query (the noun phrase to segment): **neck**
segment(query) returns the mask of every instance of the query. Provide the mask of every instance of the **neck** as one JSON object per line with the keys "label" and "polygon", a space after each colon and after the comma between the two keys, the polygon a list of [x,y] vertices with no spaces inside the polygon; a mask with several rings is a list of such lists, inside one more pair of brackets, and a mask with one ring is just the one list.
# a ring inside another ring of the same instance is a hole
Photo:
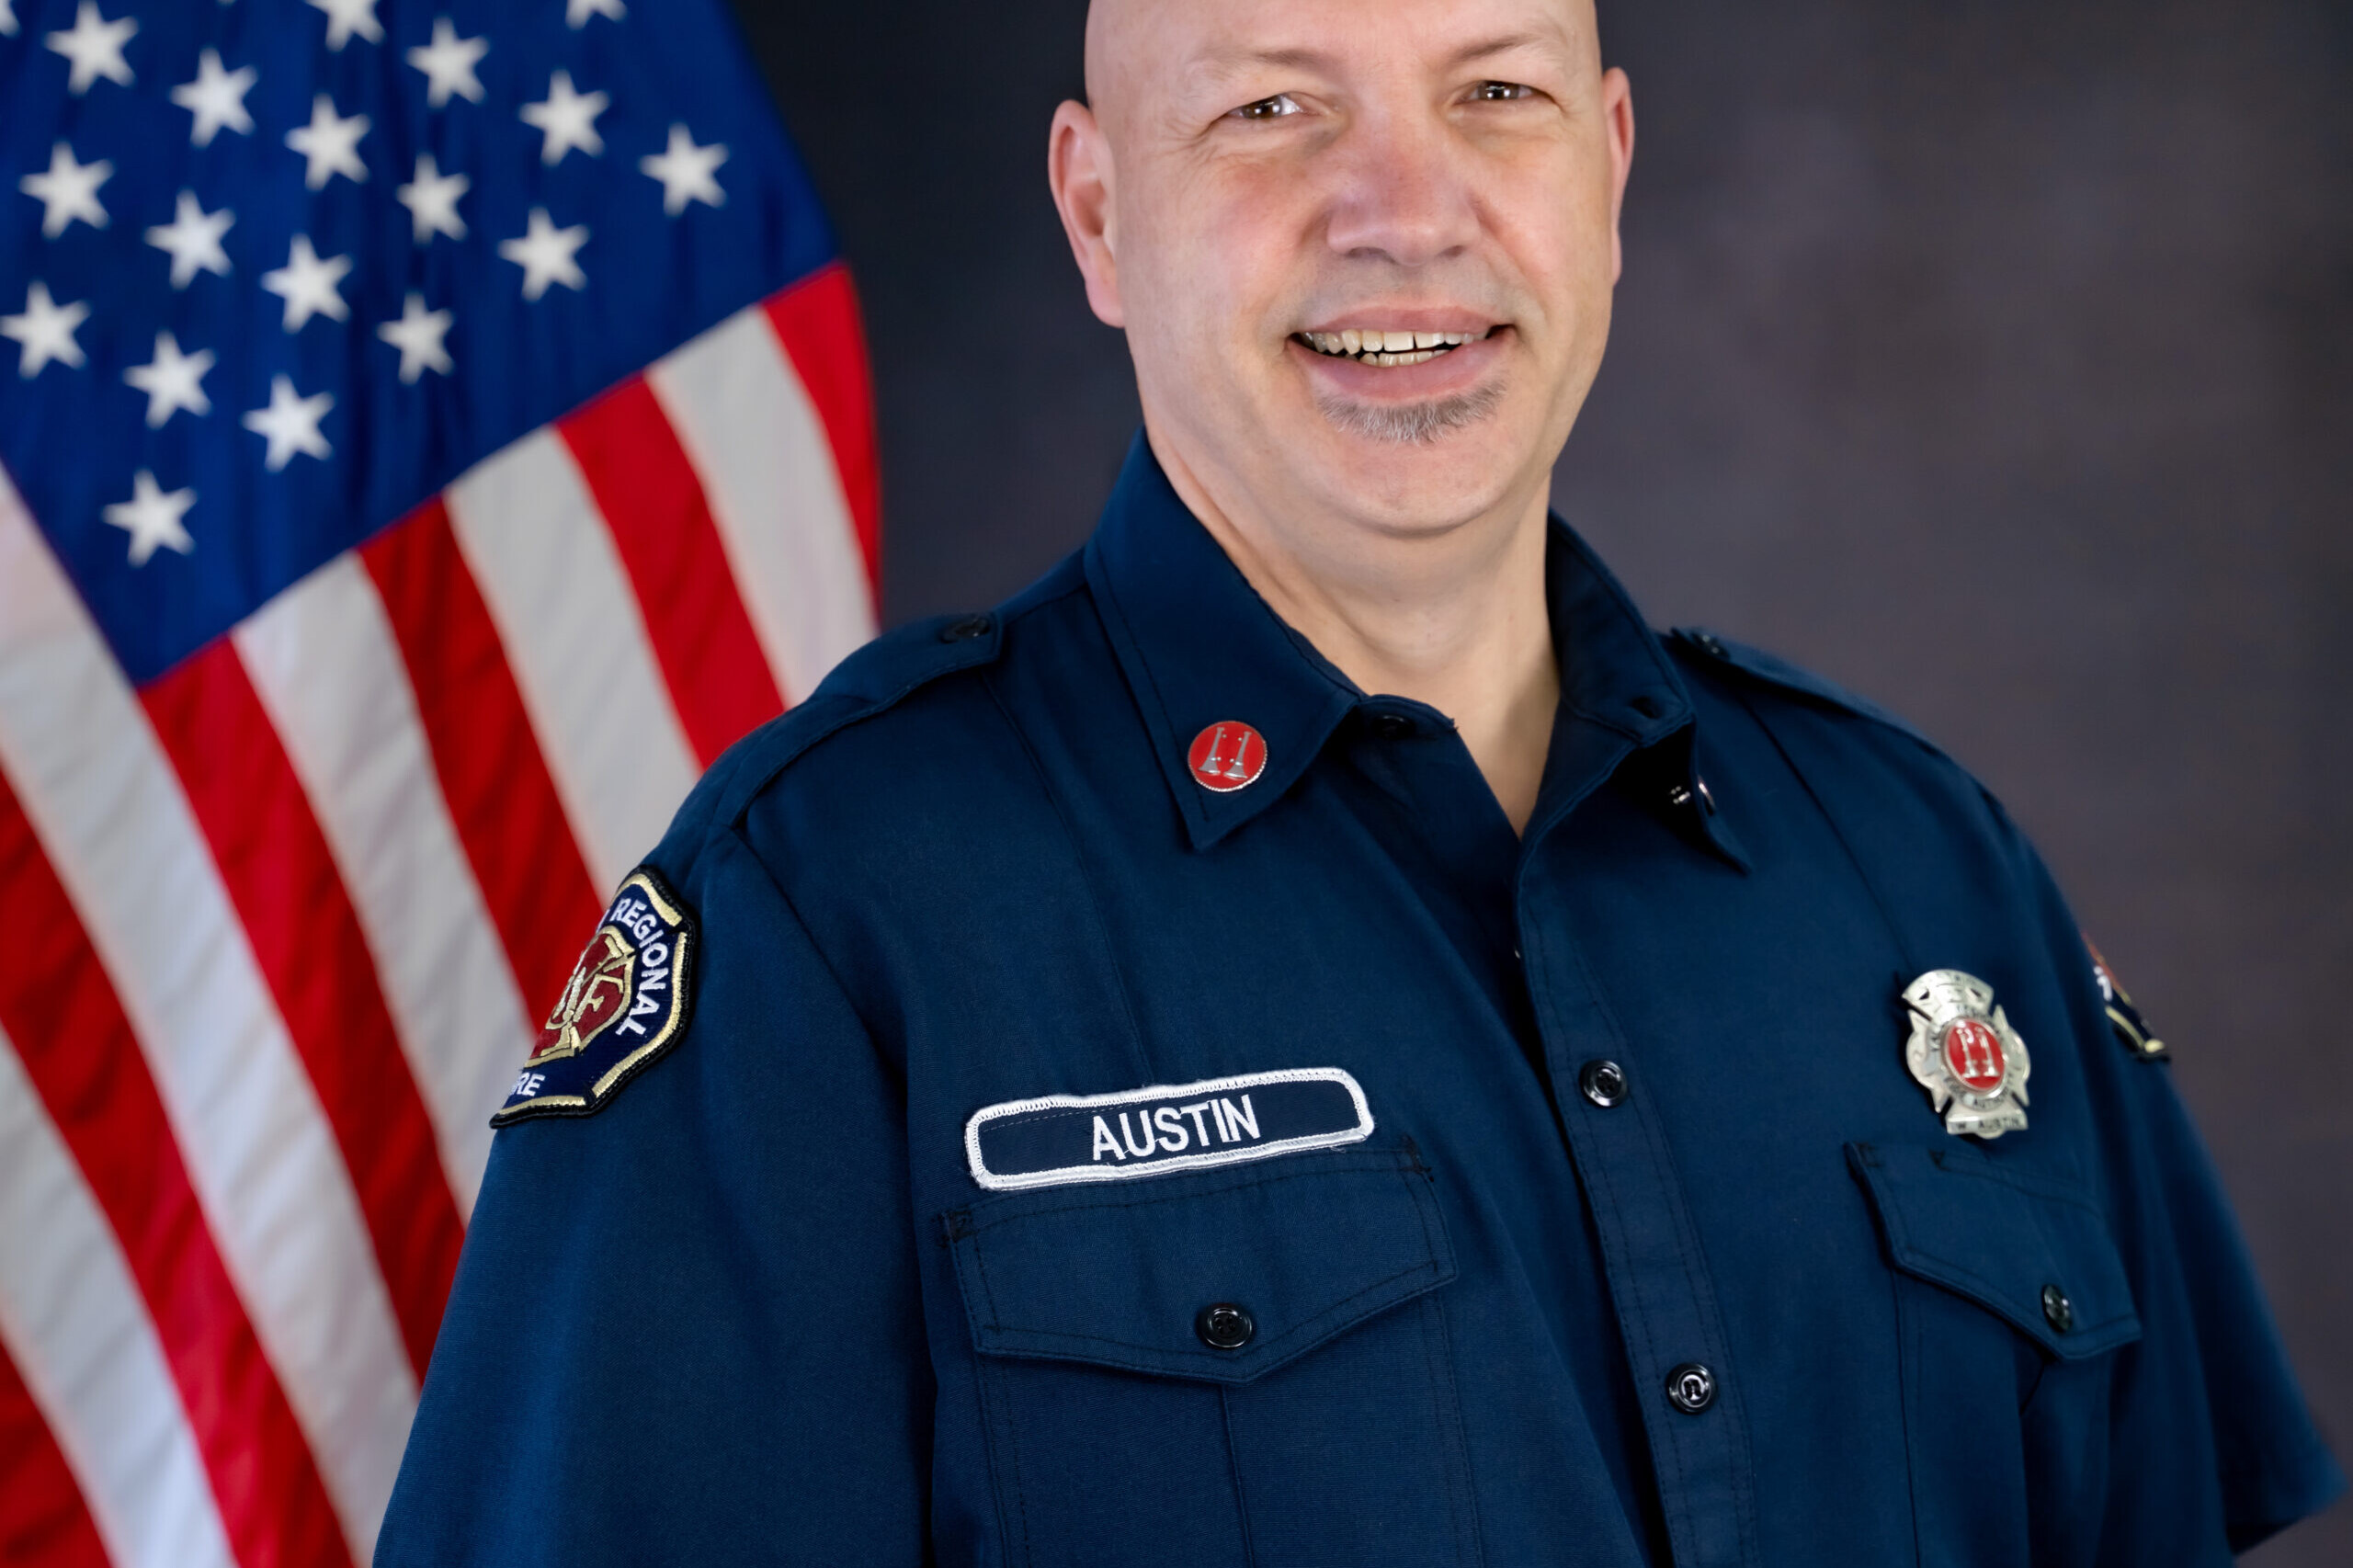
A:
{"label": "neck", "polygon": [[1317,527],[1276,528],[1154,439],[1154,451],[1177,494],[1273,609],[1365,693],[1400,696],[1425,703],[1449,716],[1516,832],[1523,831],[1535,804],[1561,690],[1545,595],[1546,495],[1541,488],[1449,527],[1407,531],[1341,517]]}

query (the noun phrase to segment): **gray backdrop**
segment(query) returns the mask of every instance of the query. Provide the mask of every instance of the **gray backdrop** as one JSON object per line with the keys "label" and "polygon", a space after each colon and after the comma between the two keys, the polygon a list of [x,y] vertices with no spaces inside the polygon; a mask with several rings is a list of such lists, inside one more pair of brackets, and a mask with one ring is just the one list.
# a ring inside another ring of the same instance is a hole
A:
{"label": "gray backdrop", "polygon": [[[1658,624],[1700,621],[1802,661],[1918,720],[2000,792],[2053,862],[2086,926],[2178,1054],[2176,1070],[2235,1197],[2310,1394],[2344,1458],[2353,1435],[2353,1069],[2342,1020],[2353,969],[2353,760],[2347,668],[2353,633],[2353,6],[2337,0],[1672,0],[1604,6],[1606,50],[1635,77],[1639,135],[1617,326],[1608,364],[1556,479],[1556,502],[1620,569]],[[865,290],[885,456],[887,619],[990,604],[1085,537],[1137,417],[1122,340],[1090,317],[1042,184],[1044,130],[1054,102],[1078,90],[1082,0],[875,0],[834,6],[745,0],[746,21]],[[2251,1558],[2268,1568],[2353,1562],[2353,1507],[2341,1506]]]}

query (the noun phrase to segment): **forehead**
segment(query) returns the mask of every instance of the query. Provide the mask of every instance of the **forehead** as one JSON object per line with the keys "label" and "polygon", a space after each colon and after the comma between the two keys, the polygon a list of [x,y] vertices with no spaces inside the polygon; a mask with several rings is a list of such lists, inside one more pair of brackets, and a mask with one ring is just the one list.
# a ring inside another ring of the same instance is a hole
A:
{"label": "forehead", "polygon": [[1593,52],[1593,0],[1097,0],[1090,20],[1089,74],[1099,64],[1111,68],[1121,89],[1149,93],[1215,85],[1276,70],[1341,73],[1365,66],[1438,68],[1536,51],[1568,62]]}

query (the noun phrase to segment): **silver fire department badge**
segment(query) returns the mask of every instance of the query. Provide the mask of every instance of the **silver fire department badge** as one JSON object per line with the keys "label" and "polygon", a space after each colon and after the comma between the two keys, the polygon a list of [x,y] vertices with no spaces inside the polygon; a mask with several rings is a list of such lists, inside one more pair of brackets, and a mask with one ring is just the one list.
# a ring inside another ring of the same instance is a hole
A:
{"label": "silver fire department badge", "polygon": [[1911,983],[1903,994],[1913,1019],[1905,1057],[1911,1074],[1928,1093],[1949,1132],[1991,1139],[2026,1127],[2026,1082],[2031,1068],[2026,1045],[1994,1000],[1991,986],[1959,971],[1940,970],[1927,973]]}

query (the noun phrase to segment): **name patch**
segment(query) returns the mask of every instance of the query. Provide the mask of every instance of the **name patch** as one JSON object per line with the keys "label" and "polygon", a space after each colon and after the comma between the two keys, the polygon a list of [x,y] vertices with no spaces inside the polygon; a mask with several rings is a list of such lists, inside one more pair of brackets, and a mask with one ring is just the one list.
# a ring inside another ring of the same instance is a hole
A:
{"label": "name patch", "polygon": [[993,1105],[975,1113],[967,1124],[965,1141],[971,1174],[981,1187],[995,1190],[1127,1179],[1226,1165],[1294,1152],[1360,1142],[1371,1134],[1375,1124],[1363,1092],[1349,1074],[1336,1067],[1279,1071],[1097,1096],[1058,1096]]}
{"label": "name patch", "polygon": [[581,958],[492,1125],[499,1128],[530,1116],[592,1114],[625,1082],[674,1043],[687,1023],[689,966],[699,939],[694,917],[651,867],[634,872],[622,885]]}

